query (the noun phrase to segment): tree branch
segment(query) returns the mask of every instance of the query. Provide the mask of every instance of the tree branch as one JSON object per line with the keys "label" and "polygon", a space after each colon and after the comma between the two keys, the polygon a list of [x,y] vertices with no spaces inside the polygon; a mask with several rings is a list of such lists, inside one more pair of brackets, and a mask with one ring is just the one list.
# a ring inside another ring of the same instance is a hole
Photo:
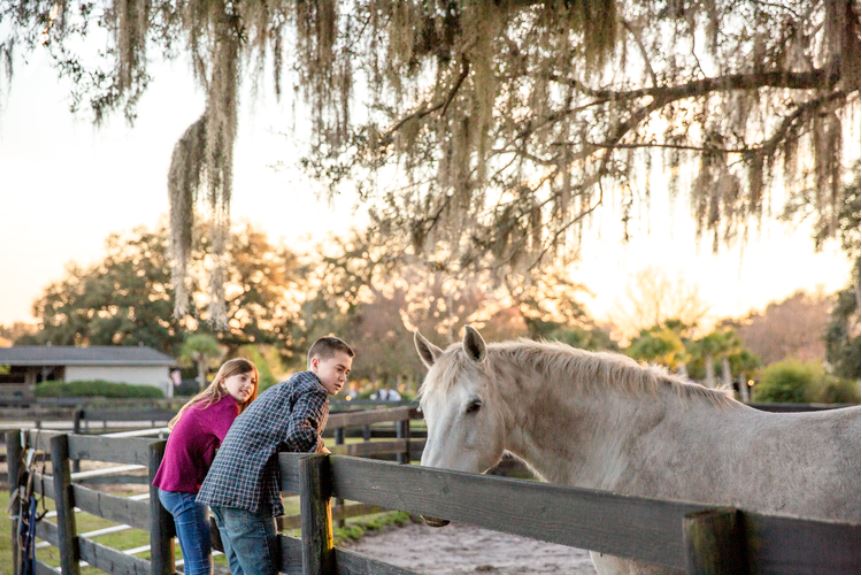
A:
{"label": "tree branch", "polygon": [[446,111],[465,80],[469,74],[469,61],[466,56],[462,56],[462,60],[461,71],[453,86],[445,99],[435,105],[426,107],[416,111],[404,117],[400,120],[391,128],[387,130],[381,141],[382,146],[388,146],[392,141],[393,136],[404,124],[413,119],[420,119],[442,109],[441,115],[445,115]]}
{"label": "tree branch", "polygon": [[579,80],[554,74],[548,75],[550,80],[573,86],[587,95],[608,100],[627,100],[650,96],[659,99],[673,100],[706,94],[717,91],[746,90],[767,87],[797,89],[815,89],[833,86],[840,78],[840,61],[833,61],[827,67],[803,72],[795,72],[783,70],[777,70],[765,72],[740,73],[696,80],[673,86],[664,86],[648,87],[631,90],[600,90],[589,87]]}

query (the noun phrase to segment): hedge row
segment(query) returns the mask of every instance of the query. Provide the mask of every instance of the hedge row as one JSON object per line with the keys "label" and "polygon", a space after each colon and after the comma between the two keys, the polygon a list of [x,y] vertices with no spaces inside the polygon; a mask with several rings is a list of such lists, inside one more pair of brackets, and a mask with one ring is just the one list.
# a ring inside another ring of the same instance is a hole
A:
{"label": "hedge row", "polygon": [[64,382],[60,381],[46,381],[36,385],[36,397],[94,397],[146,399],[164,397],[163,391],[155,386],[145,385],[135,385],[97,380]]}
{"label": "hedge row", "polygon": [[754,402],[817,403],[860,403],[859,381],[843,379],[828,374],[819,363],[794,360],[785,360],[774,363],[762,370],[760,382],[754,388],[752,398]]}

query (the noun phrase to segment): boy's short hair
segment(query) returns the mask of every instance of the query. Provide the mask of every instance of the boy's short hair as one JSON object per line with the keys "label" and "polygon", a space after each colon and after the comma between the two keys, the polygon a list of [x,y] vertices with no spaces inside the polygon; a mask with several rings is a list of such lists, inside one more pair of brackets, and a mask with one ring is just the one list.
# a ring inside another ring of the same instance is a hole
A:
{"label": "boy's short hair", "polygon": [[317,357],[322,360],[330,358],[338,352],[342,352],[353,358],[355,354],[354,350],[343,340],[334,336],[326,336],[317,339],[312,345],[308,351],[307,360],[309,366],[312,358]]}

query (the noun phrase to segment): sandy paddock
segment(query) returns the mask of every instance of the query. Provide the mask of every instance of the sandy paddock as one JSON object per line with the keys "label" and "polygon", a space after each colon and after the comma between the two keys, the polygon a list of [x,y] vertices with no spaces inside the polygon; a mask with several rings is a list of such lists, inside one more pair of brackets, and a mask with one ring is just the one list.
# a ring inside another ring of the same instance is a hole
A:
{"label": "sandy paddock", "polygon": [[571,574],[594,575],[595,572],[587,551],[456,523],[440,528],[431,528],[419,523],[370,535],[342,547],[419,573],[432,574]]}

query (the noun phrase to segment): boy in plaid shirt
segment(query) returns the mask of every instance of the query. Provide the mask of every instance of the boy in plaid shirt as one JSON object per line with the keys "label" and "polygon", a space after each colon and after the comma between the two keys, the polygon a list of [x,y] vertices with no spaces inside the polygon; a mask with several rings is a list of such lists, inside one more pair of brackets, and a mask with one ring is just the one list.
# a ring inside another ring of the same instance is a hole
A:
{"label": "boy in plaid shirt", "polygon": [[280,498],[277,458],[278,451],[301,452],[326,451],[321,437],[329,414],[328,396],[338,393],[344,386],[352,366],[354,350],[340,338],[330,336],[318,339],[308,351],[308,370],[295,374],[291,378],[268,389],[235,420],[223,441],[197,496],[197,502],[211,506],[232,574],[276,574],[278,545],[274,517],[284,514]]}

